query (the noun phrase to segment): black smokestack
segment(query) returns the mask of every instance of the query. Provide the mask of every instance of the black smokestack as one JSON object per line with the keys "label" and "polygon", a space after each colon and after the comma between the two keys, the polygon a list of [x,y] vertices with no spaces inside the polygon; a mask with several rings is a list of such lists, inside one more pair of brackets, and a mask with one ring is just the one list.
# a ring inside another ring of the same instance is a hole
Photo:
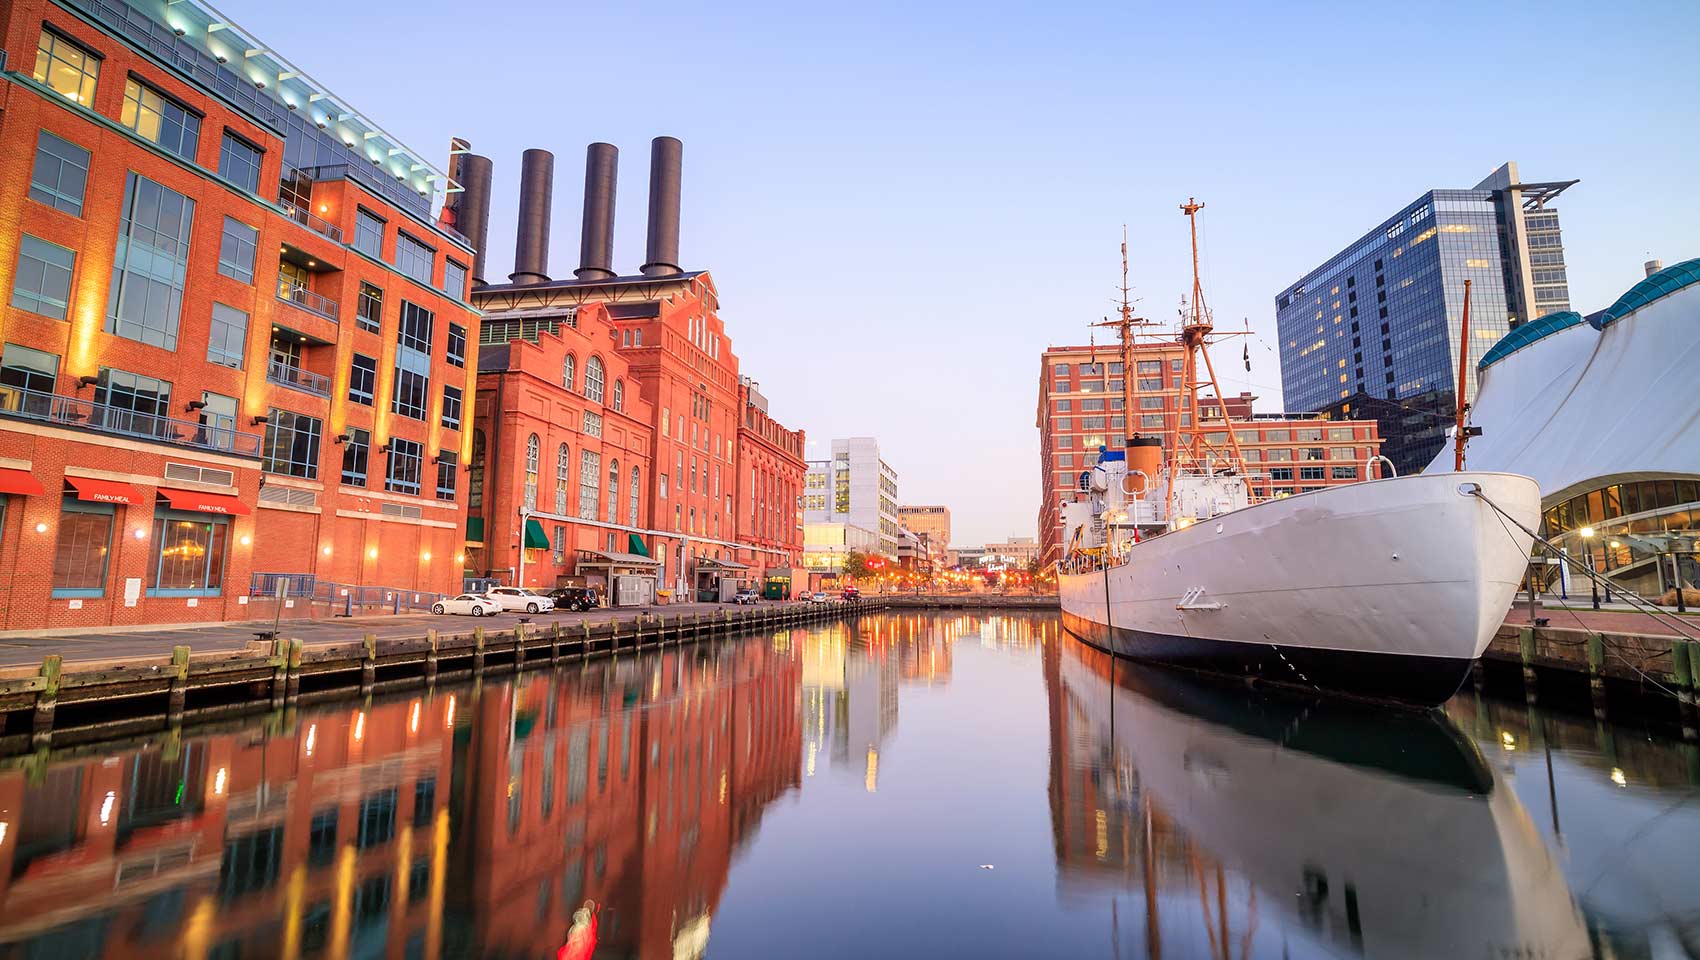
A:
{"label": "black smokestack", "polygon": [[618,148],[610,144],[598,142],[590,144],[587,151],[581,243],[581,265],[573,272],[580,280],[606,280],[616,276],[612,266],[612,255],[617,177]]}
{"label": "black smokestack", "polygon": [[470,142],[457,138],[452,142],[453,153],[450,166],[450,177],[462,187],[461,193],[452,195],[451,207],[451,226],[465,237],[474,249],[472,275],[475,286],[485,286],[485,248],[487,244],[492,174],[493,165],[489,158],[470,153]]}
{"label": "black smokestack", "polygon": [[679,246],[682,143],[674,137],[658,137],[653,140],[650,178],[647,256],[641,270],[645,277],[664,277],[680,273]]}
{"label": "black smokestack", "polygon": [[547,272],[554,157],[548,150],[529,149],[523,152],[522,163],[520,199],[514,270],[509,279],[516,284],[545,282],[549,279]]}

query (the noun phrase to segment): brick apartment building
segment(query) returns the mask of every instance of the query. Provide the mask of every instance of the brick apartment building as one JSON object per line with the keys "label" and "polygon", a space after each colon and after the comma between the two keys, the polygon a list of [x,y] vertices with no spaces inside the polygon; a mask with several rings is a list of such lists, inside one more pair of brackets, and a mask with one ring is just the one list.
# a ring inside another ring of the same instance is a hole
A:
{"label": "brick apartment building", "polygon": [[[1174,449],[1181,426],[1191,426],[1181,382],[1184,352],[1180,345],[1158,342],[1135,345],[1134,419],[1128,419],[1123,392],[1126,372],[1118,349],[1071,346],[1048,348],[1041,356],[1036,425],[1039,430],[1042,498],[1038,515],[1039,561],[1042,567],[1060,558],[1062,505],[1080,495],[1079,476],[1096,465],[1100,446],[1119,449],[1124,438],[1137,434],[1160,437],[1165,453]],[[1379,434],[1375,421],[1330,421],[1320,414],[1255,414],[1252,395],[1243,393],[1236,397],[1199,399],[1199,418],[1206,440],[1224,447],[1231,429],[1245,458],[1255,496],[1266,497],[1297,493],[1381,476]]]}
{"label": "brick apartment building", "polygon": [[[588,304],[602,304],[612,329],[607,353],[620,357],[650,415],[650,472],[643,475],[641,524],[628,531],[646,546],[660,588],[680,598],[716,599],[734,582],[759,586],[767,570],[790,563],[800,548],[800,535],[790,544],[740,536],[738,499],[740,436],[746,414],[738,361],[719,311],[719,293],[707,271],[682,271],[678,265],[680,144],[665,136],[653,142],[648,256],[638,275],[618,276],[611,267],[615,148],[594,143],[588,151],[581,265],[572,280],[548,278],[548,209],[554,159],[544,151],[527,150],[521,179],[520,224],[514,271],[508,283],[479,286],[472,295],[488,329],[512,329],[511,338],[536,339],[544,327],[563,324]],[[758,459],[756,474],[784,480],[783,457]],[[794,434],[774,424],[766,446],[783,448]],[[764,448],[751,437],[741,448],[754,454]]]}
{"label": "brick apartment building", "polygon": [[11,53],[11,70],[0,82],[0,559],[15,575],[0,582],[0,629],[235,619],[243,615],[253,573],[288,573],[295,581],[447,592],[459,587],[468,434],[461,429],[473,383],[475,315],[465,300],[471,249],[461,235],[434,222],[432,207],[449,181],[434,166],[215,10],[192,1],[131,6],[121,0],[15,0],[0,6],[0,47]]}
{"label": "brick apartment building", "polygon": [[790,596],[804,591],[806,578],[789,572],[802,566],[803,534],[800,501],[806,468],[804,431],[787,429],[768,414],[768,403],[755,382],[743,377],[739,390],[742,418],[738,428],[735,455],[737,482],[737,562],[765,571],[765,580],[785,579],[783,595]]}

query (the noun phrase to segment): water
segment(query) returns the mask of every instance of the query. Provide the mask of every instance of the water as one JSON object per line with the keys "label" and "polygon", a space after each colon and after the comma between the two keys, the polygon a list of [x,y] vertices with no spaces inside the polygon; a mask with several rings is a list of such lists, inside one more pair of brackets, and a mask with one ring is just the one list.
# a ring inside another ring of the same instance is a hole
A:
{"label": "water", "polygon": [[1109,660],[1041,616],[889,615],[538,673],[511,681],[311,709],[230,729],[6,761],[0,768],[0,957],[551,957],[569,936],[575,910],[594,901],[595,957],[1525,957],[1695,957],[1700,927],[1700,755],[1680,739],[1462,694],[1441,715],[1415,716],[1264,695]]}

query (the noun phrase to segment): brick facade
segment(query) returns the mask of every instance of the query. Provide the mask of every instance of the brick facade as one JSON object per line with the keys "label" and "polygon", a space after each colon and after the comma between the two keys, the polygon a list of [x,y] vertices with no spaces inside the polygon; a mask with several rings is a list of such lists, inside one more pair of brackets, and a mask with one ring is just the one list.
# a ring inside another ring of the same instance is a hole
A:
{"label": "brick facade", "polygon": [[[737,560],[755,568],[801,568],[803,548],[801,494],[807,466],[804,459],[805,431],[787,429],[768,414],[765,401],[751,382],[740,383],[741,422],[737,432],[736,467],[738,481],[736,515],[738,550]],[[801,593],[806,584],[801,577],[793,577],[792,593]]]}

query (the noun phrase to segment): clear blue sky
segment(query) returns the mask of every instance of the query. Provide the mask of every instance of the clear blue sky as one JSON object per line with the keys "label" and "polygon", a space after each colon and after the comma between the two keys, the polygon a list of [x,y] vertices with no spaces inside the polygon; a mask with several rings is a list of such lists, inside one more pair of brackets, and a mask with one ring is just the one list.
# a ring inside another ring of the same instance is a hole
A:
{"label": "clear blue sky", "polygon": [[551,273],[566,277],[577,264],[584,145],[601,139],[622,148],[615,267],[630,273],[642,262],[649,138],[666,133],[685,141],[682,265],[713,270],[742,368],[761,382],[777,416],[825,446],[833,436],[875,435],[899,475],[902,500],[951,506],[958,545],[1034,533],[1039,485],[1034,417],[1039,353],[1047,344],[1085,341],[1087,323],[1111,311],[1121,224],[1130,226],[1135,291],[1147,316],[1168,320],[1188,283],[1183,199],[1202,198],[1206,292],[1221,325],[1247,317],[1256,332],[1251,388],[1279,406],[1273,299],[1277,291],[1426,189],[1471,186],[1508,158],[1531,180],[1582,179],[1561,201],[1574,304],[1599,309],[1641,276],[1642,260],[1700,257],[1700,207],[1692,178],[1700,164],[1700,8],[1691,1],[1649,4],[1541,3],[1492,10],[1477,4],[1247,4],[1245,9],[1173,4],[814,4],[356,3],[304,0],[284,6],[223,0],[227,12],[417,149],[442,151],[456,134],[496,161],[489,273],[511,270],[519,153],[530,146],[557,153]]}

